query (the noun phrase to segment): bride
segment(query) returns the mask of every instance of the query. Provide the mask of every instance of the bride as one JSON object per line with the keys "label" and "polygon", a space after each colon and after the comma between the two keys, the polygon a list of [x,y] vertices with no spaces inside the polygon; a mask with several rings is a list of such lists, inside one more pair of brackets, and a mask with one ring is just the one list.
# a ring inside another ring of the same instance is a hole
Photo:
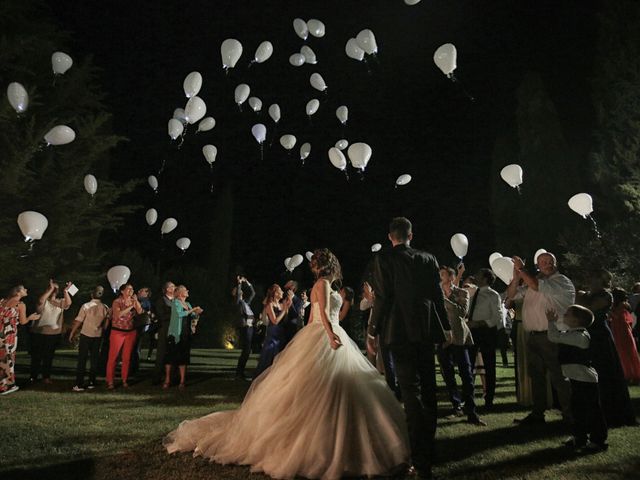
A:
{"label": "bride", "polygon": [[410,461],[407,428],[403,409],[384,379],[368,361],[339,324],[338,315],[342,301],[339,293],[331,289],[331,283],[342,278],[338,259],[327,249],[316,250],[311,261],[311,269],[316,278],[311,294],[312,311],[309,322],[276,358],[272,366],[255,379],[239,409],[213,413],[198,419],[182,422],[163,442],[168,452],[190,451],[219,463],[251,465],[251,471],[265,473],[275,478],[285,479],[300,476],[312,479],[338,479],[344,476],[366,476],[383,475],[408,465]]}

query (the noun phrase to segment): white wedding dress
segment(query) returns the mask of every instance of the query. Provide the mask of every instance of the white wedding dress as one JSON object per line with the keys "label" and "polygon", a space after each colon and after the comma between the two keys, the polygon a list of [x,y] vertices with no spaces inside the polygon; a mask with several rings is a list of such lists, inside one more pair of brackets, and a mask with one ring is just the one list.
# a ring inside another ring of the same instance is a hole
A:
{"label": "white wedding dress", "polygon": [[195,456],[202,456],[222,464],[251,465],[251,471],[265,473],[274,478],[286,479],[298,476],[314,479],[338,479],[343,476],[384,475],[395,467],[410,463],[409,444],[404,410],[381,375],[368,361],[339,324],[338,316],[342,300],[337,291],[330,294],[330,320],[334,331],[340,338],[343,345],[336,350],[331,349],[326,331],[321,323],[319,304],[313,303],[310,321],[275,359],[273,365],[255,379],[239,409],[213,413],[198,419],[182,422],[163,442],[169,453],[180,451],[193,451]]}

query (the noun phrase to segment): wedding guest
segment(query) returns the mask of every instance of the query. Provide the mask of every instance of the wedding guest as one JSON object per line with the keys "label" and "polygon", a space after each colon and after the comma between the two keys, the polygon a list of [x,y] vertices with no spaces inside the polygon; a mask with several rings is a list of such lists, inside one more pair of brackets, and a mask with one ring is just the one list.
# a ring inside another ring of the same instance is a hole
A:
{"label": "wedding guest", "polygon": [[241,351],[236,368],[236,378],[249,380],[245,374],[245,367],[251,351],[252,342],[254,330],[255,315],[250,305],[255,296],[255,290],[251,283],[243,276],[237,276],[237,283],[232,292],[237,309],[236,313],[237,317],[236,330]]}
{"label": "wedding guest", "polygon": [[174,298],[171,309],[171,315],[167,339],[167,352],[165,356],[165,377],[163,385],[163,389],[169,389],[171,381],[171,369],[177,365],[180,377],[179,389],[185,389],[186,369],[190,362],[191,337],[195,332],[197,322],[203,311],[199,306],[193,307],[187,300],[189,293],[188,289],[183,285],[178,285],[174,291]]}
{"label": "wedding guest", "polygon": [[592,354],[593,365],[598,373],[600,400],[605,419],[609,428],[636,424],[636,420],[624,374],[610,328],[608,320],[613,303],[613,298],[610,291],[612,276],[609,272],[603,269],[592,271],[590,291],[580,297],[580,304],[590,309],[594,315],[594,321],[588,329],[591,339],[590,347]]}
{"label": "wedding guest", "polygon": [[304,315],[304,304],[300,297],[297,295],[298,287],[298,281],[290,280],[284,285],[284,294],[287,298],[290,294],[292,304],[288,311],[286,316],[282,323],[285,330],[285,342],[282,348],[284,348],[295,335],[302,326]]}
{"label": "wedding guest", "polygon": [[486,388],[484,396],[485,408],[489,409],[493,407],[496,385],[496,354],[498,329],[503,328],[504,317],[501,296],[491,287],[495,281],[495,274],[489,269],[481,269],[476,276],[478,289],[472,298],[468,316],[469,320],[468,325],[473,337],[474,345],[470,348],[472,368],[475,368],[477,351],[481,353],[485,372]]}
{"label": "wedding guest", "polygon": [[[527,353],[529,372],[532,380],[533,408],[531,413],[522,419],[517,419],[513,421],[522,425],[545,424],[545,412],[547,408],[547,373],[551,378],[551,382],[557,393],[563,417],[568,424],[572,422],[570,403],[570,385],[563,375],[558,359],[557,345],[550,341],[547,334],[548,329],[547,310],[553,310],[559,314],[564,313],[575,301],[575,288],[570,280],[558,271],[556,258],[550,251],[538,255],[537,265],[540,272],[535,276],[526,271],[522,259],[518,257],[513,257],[514,267],[513,279],[508,288],[508,298],[512,300],[523,298],[523,327],[528,332]],[[521,282],[525,285],[519,288]]]}
{"label": "wedding guest", "polygon": [[281,303],[284,294],[279,285],[273,284],[268,290],[265,298],[263,302],[263,318],[265,318],[267,323],[267,329],[257,368],[254,375],[254,380],[265,370],[272,365],[275,357],[283,350],[285,342],[285,331],[281,323],[292,304],[292,293]]}
{"label": "wedding guest", "polygon": [[59,285],[50,279],[48,288],[41,296],[38,301],[37,310],[41,315],[40,319],[31,325],[31,358],[30,381],[35,382],[41,372],[44,384],[51,384],[50,374],[56,347],[60,341],[63,324],[63,312],[69,308],[72,302],[68,292],[71,282],[67,283],[63,291],[63,297],[58,299]]}
{"label": "wedding guest", "polygon": [[[340,287],[339,293],[343,301],[342,305],[340,310],[339,317],[340,322],[343,322],[347,317],[350,311],[354,301],[355,294],[352,288],[347,286]],[[344,330],[348,330],[344,325],[343,326]]]}
{"label": "wedding guest", "polygon": [[142,339],[144,335],[149,329],[152,322],[152,315],[151,292],[149,287],[143,287],[138,290],[136,295],[143,310],[142,313],[134,316],[134,324],[136,331],[136,340],[132,356],[130,368],[130,374],[134,375],[138,372],[140,360],[142,358],[141,347]]}
{"label": "wedding guest", "polygon": [[[437,349],[438,358],[450,399],[454,409],[453,417],[466,416],[469,423],[482,426],[486,426],[485,422],[477,415],[474,397],[474,388],[471,362],[469,356],[469,347],[473,345],[473,338],[466,321],[469,304],[469,296],[467,291],[455,285],[456,277],[456,271],[452,268],[441,265],[440,270],[441,285],[444,293],[445,307],[451,330],[452,336],[450,344],[444,344]],[[454,365],[457,365],[459,375],[462,382],[462,397],[458,389],[455,376]]]}
{"label": "wedding guest", "polygon": [[547,311],[548,323],[548,336],[549,340],[559,345],[558,350],[559,360],[563,374],[571,381],[571,406],[573,421],[573,437],[564,444],[576,449],[584,448],[594,452],[607,450],[607,428],[600,404],[598,384],[598,375],[592,364],[590,346],[590,336],[587,329],[592,323],[594,318],[593,313],[587,308],[577,305],[571,305],[563,316],[562,332],[558,326],[558,314],[553,310]]}
{"label": "wedding guest", "polygon": [[610,318],[610,325],[616,347],[624,374],[624,378],[631,384],[637,384],[640,380],[640,359],[632,332],[633,318],[630,311],[630,307],[626,300],[628,294],[622,289],[616,288],[612,290],[613,300],[613,306]]}
{"label": "wedding guest", "polygon": [[86,388],[93,389],[96,384],[96,376],[99,359],[99,352],[104,328],[108,322],[109,316],[109,308],[102,303],[101,299],[104,293],[103,286],[97,286],[91,293],[92,300],[82,305],[76,317],[69,335],[69,341],[73,342],[76,333],[80,328],[79,348],[76,371],[76,380],[75,385],[72,390],[76,392],[85,391],[84,380],[87,358],[90,358],[89,382]]}
{"label": "wedding guest", "polygon": [[26,307],[22,300],[28,293],[27,289],[22,285],[17,285],[11,289],[5,297],[0,300],[0,395],[6,395],[14,392],[19,389],[15,381],[15,361],[18,338],[18,325],[23,325],[40,318],[40,314],[34,313],[28,316],[26,314]]}
{"label": "wedding guest", "polygon": [[122,351],[121,363],[121,369],[122,387],[128,388],[128,379],[130,362],[136,339],[136,331],[134,325],[134,315],[143,313],[143,309],[135,295],[133,285],[126,283],[119,288],[120,295],[113,301],[111,315],[111,331],[109,341],[109,354],[106,371],[106,376],[107,388],[110,390],[114,389],[114,380],[117,358]]}
{"label": "wedding guest", "polygon": [[157,320],[157,342],[155,364],[152,380],[152,384],[157,385],[163,382],[165,375],[165,360],[168,330],[171,317],[171,309],[174,297],[175,286],[173,282],[168,281],[163,285],[162,294],[156,301],[155,306],[155,317]]}

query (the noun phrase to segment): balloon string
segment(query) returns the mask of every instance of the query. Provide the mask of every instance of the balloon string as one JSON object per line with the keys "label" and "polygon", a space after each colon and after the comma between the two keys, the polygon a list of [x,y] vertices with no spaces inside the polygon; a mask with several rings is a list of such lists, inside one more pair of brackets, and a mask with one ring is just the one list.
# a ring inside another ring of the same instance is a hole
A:
{"label": "balloon string", "polygon": [[163,157],[161,166],[158,172],[158,175],[161,175],[164,170],[166,161],[166,158],[164,158]]}
{"label": "balloon string", "polygon": [[588,215],[588,218],[591,220],[593,228],[597,238],[600,239],[601,239],[602,236],[598,228],[598,226],[595,220],[592,215]]}
{"label": "balloon string", "polygon": [[516,189],[519,195],[522,195],[522,192],[520,186],[518,186],[520,185],[516,186]]}
{"label": "balloon string", "polygon": [[264,152],[263,143],[265,142],[261,142],[260,145],[260,158],[262,162],[264,159]]}
{"label": "balloon string", "polygon": [[456,83],[464,94],[470,101],[474,102],[475,98],[470,94],[460,80],[452,73],[448,76],[452,81],[452,82]]}

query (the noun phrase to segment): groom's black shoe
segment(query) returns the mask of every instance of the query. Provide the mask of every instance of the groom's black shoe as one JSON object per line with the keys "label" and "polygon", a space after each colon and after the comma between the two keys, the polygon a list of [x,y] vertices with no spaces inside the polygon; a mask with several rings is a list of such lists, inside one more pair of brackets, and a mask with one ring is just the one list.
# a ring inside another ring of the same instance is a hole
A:
{"label": "groom's black shoe", "polygon": [[468,416],[467,423],[469,423],[478,426],[487,426],[487,423],[480,418],[477,414],[472,415]]}
{"label": "groom's black shoe", "polygon": [[540,425],[545,424],[545,419],[543,414],[542,416],[531,413],[525,417],[521,419],[514,419],[514,423],[521,426],[525,426]]}

